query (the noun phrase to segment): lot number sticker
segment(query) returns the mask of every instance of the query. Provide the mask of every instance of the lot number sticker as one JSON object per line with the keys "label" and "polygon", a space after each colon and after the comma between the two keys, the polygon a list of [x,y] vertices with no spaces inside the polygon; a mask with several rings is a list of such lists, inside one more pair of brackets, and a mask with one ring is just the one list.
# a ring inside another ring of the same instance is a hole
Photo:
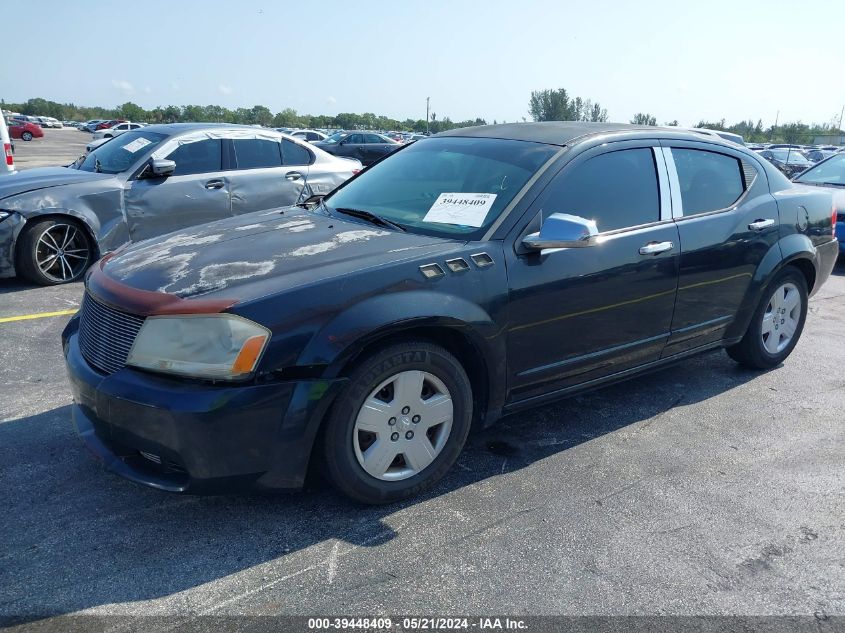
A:
{"label": "lot number sticker", "polygon": [[151,141],[143,137],[139,137],[133,141],[123,146],[122,148],[130,153],[134,153],[151,143]]}
{"label": "lot number sticker", "polygon": [[482,226],[486,217],[496,198],[496,194],[486,193],[442,193],[437,199],[424,217],[422,221],[477,227]]}

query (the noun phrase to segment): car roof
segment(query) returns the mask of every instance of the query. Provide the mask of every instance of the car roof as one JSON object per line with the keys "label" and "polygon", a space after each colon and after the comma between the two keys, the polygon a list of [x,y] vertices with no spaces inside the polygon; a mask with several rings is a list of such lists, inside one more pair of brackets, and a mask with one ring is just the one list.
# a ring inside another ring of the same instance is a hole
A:
{"label": "car roof", "polygon": [[[255,128],[251,126],[222,123],[171,123],[167,124],[154,124],[144,127],[144,131],[154,132],[169,135],[174,135],[197,130],[208,129],[249,129],[254,130]],[[267,128],[265,132],[276,132],[276,128]]]}
{"label": "car roof", "polygon": [[[659,132],[663,135],[670,135],[674,138],[685,138],[691,140],[701,140],[703,134],[676,127],[644,126],[622,123],[553,121],[551,122],[530,122],[479,126],[450,130],[434,135],[438,137],[464,137],[493,138],[537,142],[563,146],[580,137],[617,132]],[[721,139],[708,136],[708,139],[717,140]]]}

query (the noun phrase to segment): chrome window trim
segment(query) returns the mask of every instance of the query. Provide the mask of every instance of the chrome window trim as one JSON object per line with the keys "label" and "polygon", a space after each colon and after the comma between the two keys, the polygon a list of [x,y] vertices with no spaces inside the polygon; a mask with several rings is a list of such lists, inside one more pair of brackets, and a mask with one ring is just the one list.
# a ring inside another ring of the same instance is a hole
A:
{"label": "chrome window trim", "polygon": [[672,210],[670,185],[665,158],[662,152],[663,148],[659,146],[652,146],[653,156],[657,173],[658,181],[660,208],[660,221],[668,220],[672,219]]}
{"label": "chrome window trim", "polygon": [[668,175],[671,198],[672,218],[677,219],[683,217],[683,206],[680,188],[679,179],[673,157],[671,148],[667,147],[661,147],[662,152],[666,166]]}

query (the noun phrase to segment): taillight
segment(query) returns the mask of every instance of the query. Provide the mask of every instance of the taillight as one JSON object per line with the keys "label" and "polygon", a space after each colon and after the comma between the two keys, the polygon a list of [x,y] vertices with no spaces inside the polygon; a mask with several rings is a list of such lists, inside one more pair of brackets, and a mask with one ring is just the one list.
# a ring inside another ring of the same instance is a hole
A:
{"label": "taillight", "polygon": [[837,218],[838,214],[835,202],[832,207],[832,237],[836,237],[836,230]]}
{"label": "taillight", "polygon": [[14,162],[11,144],[7,143],[4,143],[4,151],[5,155],[6,165],[14,167]]}

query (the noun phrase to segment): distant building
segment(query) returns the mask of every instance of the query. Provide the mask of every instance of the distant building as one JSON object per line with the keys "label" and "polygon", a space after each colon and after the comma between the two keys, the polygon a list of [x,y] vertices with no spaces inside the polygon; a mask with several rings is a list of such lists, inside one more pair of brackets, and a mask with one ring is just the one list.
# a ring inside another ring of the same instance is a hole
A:
{"label": "distant building", "polygon": [[845,134],[835,135],[837,134],[833,134],[829,135],[815,136],[812,144],[819,145],[845,145]]}

